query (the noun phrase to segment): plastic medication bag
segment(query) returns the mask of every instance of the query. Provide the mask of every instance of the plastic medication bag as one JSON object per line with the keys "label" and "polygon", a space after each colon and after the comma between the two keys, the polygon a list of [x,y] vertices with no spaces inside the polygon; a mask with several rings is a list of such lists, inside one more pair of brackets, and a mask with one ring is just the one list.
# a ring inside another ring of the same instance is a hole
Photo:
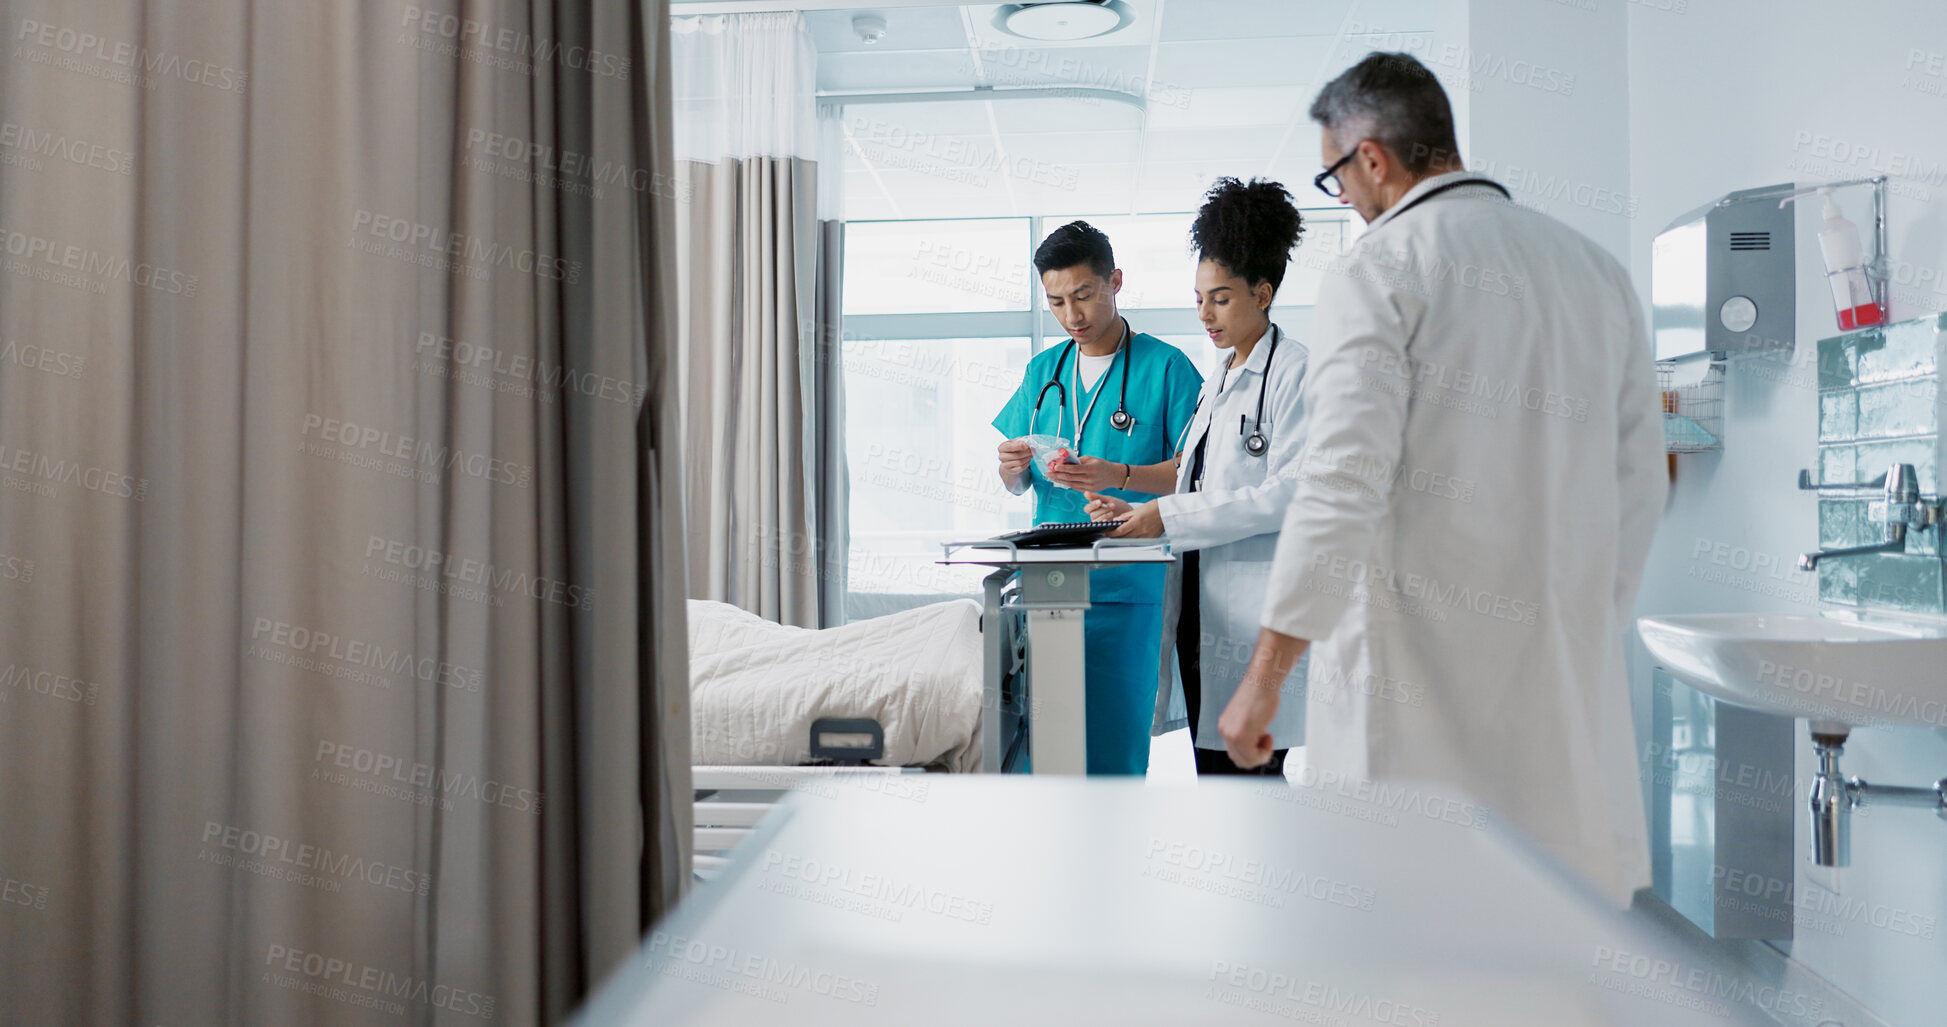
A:
{"label": "plastic medication bag", "polygon": [[1032,434],[1021,437],[1030,445],[1033,452],[1033,458],[1045,474],[1057,463],[1075,464],[1079,462],[1072,450],[1069,440],[1058,436],[1039,434]]}

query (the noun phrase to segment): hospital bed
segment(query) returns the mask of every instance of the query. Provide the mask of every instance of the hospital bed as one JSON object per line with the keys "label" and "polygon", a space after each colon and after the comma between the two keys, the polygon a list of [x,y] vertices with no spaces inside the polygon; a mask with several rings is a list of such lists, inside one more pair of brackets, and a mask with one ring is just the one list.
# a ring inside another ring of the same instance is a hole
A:
{"label": "hospital bed", "polygon": [[982,604],[962,598],[825,630],[781,626],[726,604],[694,600],[689,603],[696,877],[712,877],[765,814],[792,788],[814,791],[840,777],[880,790],[923,790],[912,775],[1018,769],[1026,751],[1022,677],[1025,672],[1025,632],[1005,582],[991,579]]}

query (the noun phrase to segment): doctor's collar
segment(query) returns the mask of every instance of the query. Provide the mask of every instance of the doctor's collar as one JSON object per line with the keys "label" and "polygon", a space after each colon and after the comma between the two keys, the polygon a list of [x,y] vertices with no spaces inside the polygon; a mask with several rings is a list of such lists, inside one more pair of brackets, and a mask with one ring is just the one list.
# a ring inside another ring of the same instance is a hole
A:
{"label": "doctor's collar", "polygon": [[1242,367],[1236,370],[1248,371],[1261,375],[1265,373],[1268,357],[1274,337],[1281,330],[1274,321],[1267,324],[1265,331],[1256,341]]}
{"label": "doctor's collar", "polygon": [[1368,224],[1367,232],[1379,228],[1432,194],[1461,186],[1480,185],[1507,196],[1506,188],[1484,172],[1461,170],[1427,177],[1414,185],[1393,205]]}

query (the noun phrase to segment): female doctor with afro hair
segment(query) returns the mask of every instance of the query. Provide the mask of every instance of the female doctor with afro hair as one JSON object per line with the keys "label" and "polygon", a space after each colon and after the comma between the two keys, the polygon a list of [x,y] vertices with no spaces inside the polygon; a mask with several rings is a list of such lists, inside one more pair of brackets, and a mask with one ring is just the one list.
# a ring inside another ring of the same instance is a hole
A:
{"label": "female doctor with afro hair", "polygon": [[1302,743],[1307,661],[1301,660],[1286,677],[1279,712],[1267,730],[1273,736],[1274,756],[1264,767],[1245,771],[1229,758],[1217,722],[1242,680],[1258,634],[1262,602],[1282,523],[1298,480],[1303,446],[1301,384],[1307,367],[1308,349],[1270,320],[1270,309],[1302,230],[1301,217],[1285,187],[1273,181],[1222,178],[1209,190],[1189,232],[1199,258],[1194,291],[1199,317],[1214,346],[1227,357],[1205,384],[1178,451],[1176,492],[1138,505],[1105,494],[1089,493],[1088,514],[1095,520],[1125,519],[1112,534],[1121,537],[1167,536],[1181,559],[1170,568],[1163,593],[1161,667],[1152,734],[1190,726],[1198,774],[1281,774],[1288,747]]}

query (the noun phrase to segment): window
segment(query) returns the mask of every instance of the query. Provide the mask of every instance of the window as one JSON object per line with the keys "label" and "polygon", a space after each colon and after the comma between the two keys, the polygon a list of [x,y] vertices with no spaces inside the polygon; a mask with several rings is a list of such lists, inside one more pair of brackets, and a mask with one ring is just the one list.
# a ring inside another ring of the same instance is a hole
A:
{"label": "window", "polygon": [[1027,502],[1008,493],[997,475],[995,448],[1001,440],[989,423],[1018,385],[1028,359],[1028,338],[1021,337],[881,340],[848,338],[844,344],[847,467],[850,475],[849,591],[901,606],[897,598],[979,593],[982,569],[938,566],[942,540],[986,537],[1030,522]]}
{"label": "window", "polygon": [[1027,239],[1026,218],[947,221],[864,222],[848,225],[845,243],[843,309],[845,315],[1022,311],[1028,310],[1032,250]]}
{"label": "window", "polygon": [[[842,297],[846,450],[850,482],[847,616],[854,621],[958,595],[978,596],[984,569],[939,566],[942,541],[985,537],[1030,524],[1033,498],[1009,494],[998,479],[992,418],[1017,388],[1032,354],[1066,339],[1047,307],[1032,267],[1032,251],[1046,233],[1076,217],[853,222],[846,225]],[[1109,235],[1125,277],[1119,303],[1135,327],[1182,349],[1207,376],[1218,364],[1194,310],[1195,257],[1188,245],[1189,213],[1082,217]],[[1280,292],[1276,318],[1290,332],[1301,336],[1327,262],[1348,247],[1356,232],[1347,209],[1306,210],[1307,233]]]}

